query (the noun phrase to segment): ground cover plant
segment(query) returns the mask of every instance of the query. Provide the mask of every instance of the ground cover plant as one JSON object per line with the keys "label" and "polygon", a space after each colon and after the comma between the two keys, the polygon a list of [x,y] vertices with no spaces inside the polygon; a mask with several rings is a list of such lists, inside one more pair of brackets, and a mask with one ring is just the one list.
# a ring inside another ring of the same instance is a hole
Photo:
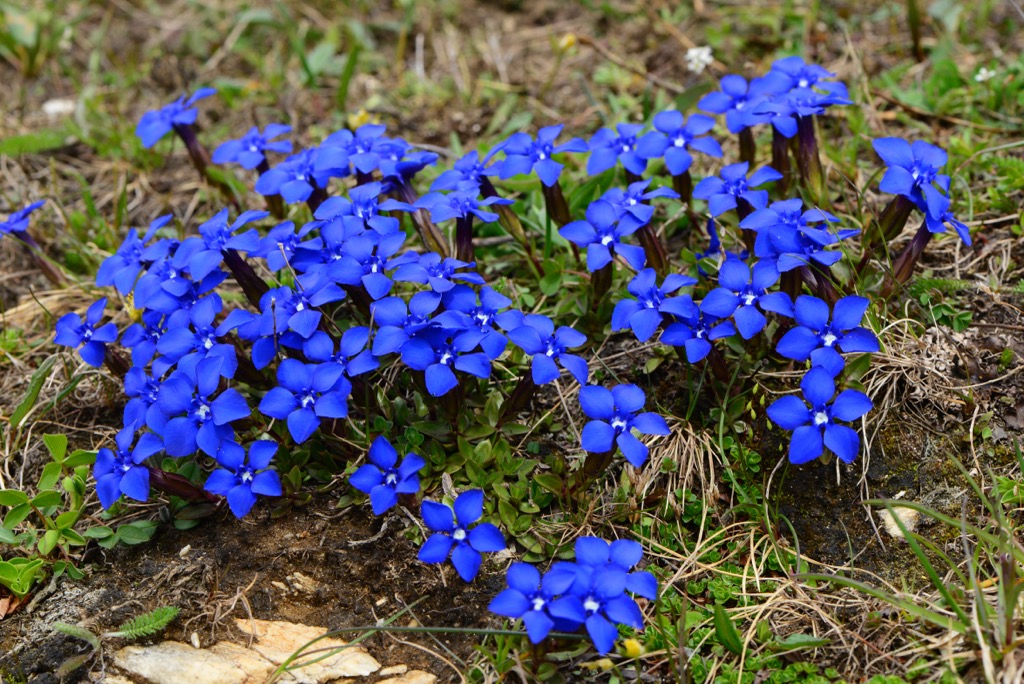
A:
{"label": "ground cover plant", "polygon": [[[12,642],[4,676],[41,672],[43,660],[64,662],[60,674],[81,677],[104,662],[96,635],[163,605],[187,638],[212,639],[232,611],[285,614],[229,566],[294,579],[294,569],[259,560],[317,526],[320,582],[379,582],[374,566],[389,566],[390,588],[320,590],[304,600],[324,624],[373,639],[458,634],[457,649],[427,640],[437,674],[476,681],[645,677],[694,681],[885,681],[1016,677],[1020,547],[1016,539],[1019,477],[1016,316],[1020,291],[1015,140],[1020,66],[1015,53],[967,75],[957,60],[989,53],[957,37],[992,20],[992,41],[1019,18],[1011,9],[935,7],[926,21],[912,1],[898,12],[763,9],[777,38],[766,45],[714,29],[715,9],[580,7],[590,23],[560,27],[553,6],[535,16],[545,33],[543,76],[520,95],[492,31],[486,34],[497,81],[474,77],[458,47],[457,5],[347,8],[344,34],[325,30],[315,7],[252,9],[231,20],[191,7],[211,28],[184,38],[182,50],[212,53],[198,73],[179,65],[159,98],[137,77],[146,107],[105,108],[85,98],[60,126],[8,138],[0,149],[22,169],[55,157],[76,191],[41,189],[45,164],[13,186],[0,243],[26,296],[7,311],[3,346],[13,392],[6,400],[2,584],[8,625],[41,605],[65,603],[49,654]],[[148,573],[143,553],[209,546],[219,560],[190,570],[190,591],[147,594],[138,609],[83,626],[65,587],[102,580],[103,572]],[[52,31],[98,15],[8,9],[13,29],[3,56],[30,96]],[[651,28],[688,49],[662,70],[621,57],[606,22]],[[839,54],[819,26],[863,35],[880,21],[898,42],[871,68],[854,40]],[[86,152],[124,174],[111,191],[67,162]],[[449,69],[425,86],[423,27],[442,21],[432,65]],[[377,590],[397,606],[383,626],[358,607]],[[596,55],[603,60],[581,87],[564,76]],[[262,87],[227,77],[246,64],[261,68]],[[288,91],[317,113],[293,112],[276,93]],[[528,10],[471,8],[510,21]],[[265,58],[268,44],[284,57],[280,71]],[[457,624],[444,617],[453,599],[462,605]],[[288,40],[267,34],[284,20]]]}

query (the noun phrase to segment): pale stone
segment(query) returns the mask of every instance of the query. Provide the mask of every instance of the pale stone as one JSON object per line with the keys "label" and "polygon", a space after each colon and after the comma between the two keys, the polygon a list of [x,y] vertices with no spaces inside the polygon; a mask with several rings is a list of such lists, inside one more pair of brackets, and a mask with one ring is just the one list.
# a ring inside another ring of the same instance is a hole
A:
{"label": "pale stone", "polygon": [[[277,666],[325,632],[322,628],[282,622],[245,619],[240,618],[235,620],[237,628],[246,633],[257,638],[251,648]],[[329,657],[290,672],[296,682],[313,684],[341,678],[367,676],[380,670],[381,664],[360,646],[349,646]],[[347,642],[334,638],[326,638],[316,642],[310,649],[318,652],[314,657],[321,657],[326,650],[344,648]]]}
{"label": "pale stone", "polygon": [[115,665],[150,684],[240,684],[247,681],[247,673],[231,660],[215,653],[196,649],[186,643],[166,641],[149,647],[129,646],[120,649],[114,656]]}
{"label": "pale stone", "polygon": [[257,653],[240,645],[228,642],[219,642],[209,648],[210,651],[231,661],[246,674],[246,681],[259,682],[266,681],[272,672],[276,669],[276,665]]}
{"label": "pale stone", "polygon": [[916,529],[920,516],[919,511],[901,507],[893,507],[892,512],[888,509],[878,511],[878,516],[881,521],[884,528],[889,535],[894,538],[904,538],[903,532],[893,515],[893,511],[908,532],[912,532]]}
{"label": "pale stone", "polygon": [[412,670],[401,676],[378,681],[377,684],[433,684],[437,679],[435,675],[424,671],[416,670]]}
{"label": "pale stone", "polygon": [[401,664],[381,669],[377,674],[381,677],[385,677],[405,674],[408,670],[408,665]]}

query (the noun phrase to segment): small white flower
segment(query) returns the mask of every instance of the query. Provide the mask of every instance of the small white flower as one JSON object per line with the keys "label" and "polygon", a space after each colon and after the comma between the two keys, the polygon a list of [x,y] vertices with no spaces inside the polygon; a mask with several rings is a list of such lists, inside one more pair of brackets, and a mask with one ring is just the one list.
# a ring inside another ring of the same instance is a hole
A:
{"label": "small white flower", "polygon": [[77,104],[74,100],[58,98],[48,100],[43,103],[41,108],[43,112],[47,117],[52,119],[70,115],[75,111]]}
{"label": "small white flower", "polygon": [[685,56],[687,67],[691,72],[698,74],[702,73],[705,69],[713,63],[712,49],[708,46],[701,46],[688,49]]}
{"label": "small white flower", "polygon": [[983,66],[978,71],[974,77],[974,80],[979,83],[987,81],[991,79],[997,75],[996,71]]}

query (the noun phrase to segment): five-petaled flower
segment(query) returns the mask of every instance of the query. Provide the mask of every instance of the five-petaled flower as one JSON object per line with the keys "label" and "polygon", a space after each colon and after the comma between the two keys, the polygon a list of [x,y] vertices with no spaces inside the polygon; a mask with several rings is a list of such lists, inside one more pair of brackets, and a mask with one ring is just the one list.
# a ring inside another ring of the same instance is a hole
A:
{"label": "five-petaled flower", "polygon": [[634,270],[641,270],[647,260],[643,247],[622,242],[623,238],[635,232],[643,225],[636,221],[619,221],[619,213],[610,202],[599,200],[590,204],[586,212],[586,220],[571,222],[560,229],[559,234],[568,241],[587,249],[587,269],[592,272],[599,270],[612,262],[613,254],[621,255]]}
{"label": "five-petaled flower", "polygon": [[531,372],[534,383],[541,386],[557,379],[560,374],[555,361],[570,372],[579,383],[585,384],[589,374],[587,362],[578,355],[567,353],[567,349],[578,347],[586,343],[587,337],[569,326],[561,326],[556,330],[553,323],[548,317],[538,314],[530,314],[523,317],[523,324],[508,333],[512,341],[531,357]]}
{"label": "five-petaled flower", "polygon": [[144,433],[133,449],[136,427],[136,423],[131,423],[118,432],[115,438],[115,449],[102,448],[97,452],[94,470],[97,494],[104,509],[110,508],[123,494],[138,501],[147,501],[149,493],[149,470],[142,462],[163,449],[162,442],[151,433]]}
{"label": "five-petaled flower", "polygon": [[192,106],[198,101],[216,93],[215,88],[201,88],[188,98],[183,97],[159,109],[146,112],[141,118],[136,128],[136,134],[140,139],[144,148],[150,148],[158,141],[174,128],[182,126],[189,126],[196,122],[198,111]]}
{"label": "five-petaled flower", "polygon": [[237,518],[242,518],[250,511],[256,502],[257,495],[268,496],[281,496],[282,490],[279,474],[275,471],[268,469],[270,462],[277,452],[278,443],[268,440],[257,440],[250,445],[247,458],[244,448],[236,442],[228,441],[224,442],[215,457],[220,467],[210,474],[205,484],[205,490],[226,497],[230,509]]}
{"label": "five-petaled flower", "polygon": [[[535,567],[527,563],[518,562],[512,564],[507,571],[506,576],[508,588],[499,593],[491,602],[488,608],[491,612],[507,617],[522,619],[531,643],[540,644],[557,625],[558,620],[549,614],[549,606],[558,596],[567,592],[577,580],[578,572],[572,563],[557,563],[542,577]],[[579,623],[569,621],[566,628],[575,629]]]}
{"label": "five-petaled flower", "polygon": [[665,315],[689,317],[694,314],[694,304],[689,296],[669,296],[681,288],[697,284],[695,279],[678,274],[670,274],[666,276],[661,286],[657,286],[655,269],[647,268],[638,273],[627,286],[627,291],[637,299],[624,299],[617,303],[612,313],[612,330],[616,332],[630,327],[639,341],[645,342],[655,333],[662,323]]}
{"label": "five-petaled flower", "polygon": [[446,505],[428,500],[422,501],[421,514],[426,527],[434,532],[424,543],[420,549],[418,556],[421,561],[435,564],[442,563],[450,557],[460,577],[467,582],[473,582],[482,564],[482,552],[495,552],[505,549],[504,538],[499,529],[491,523],[486,522],[470,527],[483,516],[483,490],[469,490],[458,496],[453,505],[454,509]]}
{"label": "five-petaled flower", "polygon": [[579,401],[584,413],[593,419],[585,425],[581,435],[582,448],[588,452],[597,453],[609,452],[617,445],[628,461],[635,467],[640,467],[647,460],[649,449],[631,432],[635,430],[642,435],[669,435],[669,429],[664,417],[652,412],[636,413],[644,407],[646,399],[644,392],[634,384],[622,384],[609,389],[591,384],[580,389]]}
{"label": "five-petaled flower", "polygon": [[415,494],[420,488],[418,473],[426,464],[422,458],[414,453],[409,453],[399,464],[397,452],[385,436],[380,435],[371,444],[368,454],[370,463],[364,464],[350,476],[349,481],[354,488],[369,495],[374,515],[381,515],[398,503],[398,494]]}
{"label": "five-petaled flower", "polygon": [[778,353],[787,358],[799,361],[811,361],[812,365],[824,367],[834,377],[842,371],[845,364],[836,347],[847,353],[871,353],[879,351],[879,342],[873,332],[861,326],[862,319],[870,301],[863,297],[852,295],[841,298],[834,304],[831,323],[829,319],[829,308],[826,302],[808,295],[802,295],[797,298],[794,308],[794,316],[798,325],[789,330],[779,341],[777,348]]}
{"label": "five-petaled flower", "polygon": [[117,340],[117,326],[111,322],[97,328],[103,316],[107,301],[105,297],[89,305],[84,321],[78,313],[72,312],[64,315],[56,322],[54,343],[78,349],[83,361],[95,367],[103,366],[106,352],[106,345]]}
{"label": "five-petaled flower", "polygon": [[348,414],[347,398],[351,390],[351,384],[343,375],[343,367],[336,363],[304,364],[300,361],[290,358],[282,361],[278,368],[277,375],[279,386],[272,388],[264,397],[259,406],[259,411],[270,417],[287,421],[288,430],[296,443],[305,442],[318,428],[322,419],[346,418]]}

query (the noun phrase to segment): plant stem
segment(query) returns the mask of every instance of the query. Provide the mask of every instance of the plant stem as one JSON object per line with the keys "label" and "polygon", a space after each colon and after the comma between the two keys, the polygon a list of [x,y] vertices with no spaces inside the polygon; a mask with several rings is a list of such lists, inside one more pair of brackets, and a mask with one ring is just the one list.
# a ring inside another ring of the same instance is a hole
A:
{"label": "plant stem", "polygon": [[219,190],[224,197],[233,207],[236,211],[240,211],[240,205],[237,197],[231,187],[223,181],[215,178],[210,174],[210,167],[212,163],[210,153],[198,139],[194,126],[190,124],[174,124],[173,129],[185,145],[193,165],[201,177]]}
{"label": "plant stem", "polygon": [[741,161],[746,162],[753,168],[756,156],[756,144],[753,135],[752,128],[748,127],[739,132],[739,153]]}

